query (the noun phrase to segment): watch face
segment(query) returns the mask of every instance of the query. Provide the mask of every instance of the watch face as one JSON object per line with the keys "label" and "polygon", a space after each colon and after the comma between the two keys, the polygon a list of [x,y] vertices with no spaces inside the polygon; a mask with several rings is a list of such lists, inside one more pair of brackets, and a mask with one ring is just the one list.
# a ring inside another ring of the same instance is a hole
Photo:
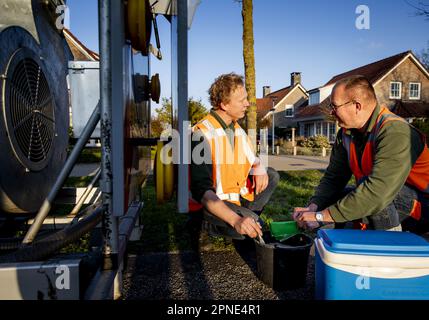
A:
{"label": "watch face", "polygon": [[316,220],[318,221],[322,221],[323,219],[323,214],[321,213],[316,213]]}

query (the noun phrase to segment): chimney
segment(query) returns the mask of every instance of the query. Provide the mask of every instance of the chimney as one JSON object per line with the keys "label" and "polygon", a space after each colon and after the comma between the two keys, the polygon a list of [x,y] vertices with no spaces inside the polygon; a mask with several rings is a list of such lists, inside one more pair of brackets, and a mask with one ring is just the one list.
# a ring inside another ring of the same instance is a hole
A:
{"label": "chimney", "polygon": [[263,97],[265,97],[272,92],[271,91],[271,90],[270,86],[263,86]]}
{"label": "chimney", "polygon": [[300,84],[301,82],[301,73],[299,72],[292,72],[291,75],[291,85],[292,87],[296,85],[296,84]]}

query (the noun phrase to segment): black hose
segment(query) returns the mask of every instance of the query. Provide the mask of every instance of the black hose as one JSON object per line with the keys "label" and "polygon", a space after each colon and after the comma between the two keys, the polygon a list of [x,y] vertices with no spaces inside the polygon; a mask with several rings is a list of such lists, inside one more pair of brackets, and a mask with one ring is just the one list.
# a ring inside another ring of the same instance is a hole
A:
{"label": "black hose", "polygon": [[[3,251],[16,250],[20,248],[23,240],[25,238],[23,236],[19,237],[0,238],[0,251]],[[35,241],[39,241],[43,239],[54,232],[56,232],[56,230],[51,230],[42,232],[44,231],[39,232],[38,236]]]}
{"label": "black hose", "polygon": [[24,262],[42,260],[54,253],[65,246],[78,240],[85,234],[94,228],[102,220],[102,207],[99,207],[92,213],[88,215],[77,223],[69,226],[57,232],[42,239],[36,241],[29,245],[25,245],[18,250],[12,253],[6,255],[0,256],[0,263]]}
{"label": "black hose", "polygon": [[23,239],[22,237],[18,238],[4,238],[0,239],[0,251],[4,251],[15,250],[19,248],[21,243]]}

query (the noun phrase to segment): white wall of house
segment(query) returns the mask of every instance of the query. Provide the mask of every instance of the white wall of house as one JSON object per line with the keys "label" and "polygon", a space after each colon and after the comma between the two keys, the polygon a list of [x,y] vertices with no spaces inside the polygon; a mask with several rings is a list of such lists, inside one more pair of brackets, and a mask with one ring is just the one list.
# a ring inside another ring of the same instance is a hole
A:
{"label": "white wall of house", "polygon": [[326,99],[327,97],[331,95],[332,90],[335,84],[332,84],[327,86],[319,88],[320,94],[320,99],[319,103]]}

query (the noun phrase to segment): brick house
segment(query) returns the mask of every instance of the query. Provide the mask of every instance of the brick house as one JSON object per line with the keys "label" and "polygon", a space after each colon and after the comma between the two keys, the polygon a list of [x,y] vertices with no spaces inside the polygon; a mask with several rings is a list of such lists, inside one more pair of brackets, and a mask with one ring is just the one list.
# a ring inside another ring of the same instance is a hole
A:
{"label": "brick house", "polygon": [[291,135],[292,129],[297,128],[296,116],[297,112],[308,103],[308,95],[307,90],[301,85],[301,73],[297,72],[293,72],[291,75],[291,85],[271,93],[271,89],[268,85],[263,87],[263,98],[257,99],[257,116],[260,127],[271,127],[272,125],[273,113],[274,115],[274,123],[276,130],[281,129],[285,135]]}
{"label": "brick house", "polygon": [[68,45],[71,51],[73,56],[73,60],[78,61],[99,61],[99,55],[86,47],[83,43],[79,41],[79,40],[70,30],[66,29],[64,29],[64,35]]}
{"label": "brick house", "polygon": [[298,126],[298,135],[307,137],[317,135],[326,135],[332,143],[335,139],[335,136],[338,129],[338,125],[333,117],[329,115],[330,111],[328,106],[332,89],[336,82],[346,77],[354,75],[362,75],[367,77],[374,87],[379,103],[386,106],[392,111],[405,118],[410,122],[417,118],[429,118],[429,72],[410,50],[396,55],[352,70],[332,77],[326,84],[321,87],[308,91],[309,97],[308,105],[300,109],[297,113],[295,119]]}

